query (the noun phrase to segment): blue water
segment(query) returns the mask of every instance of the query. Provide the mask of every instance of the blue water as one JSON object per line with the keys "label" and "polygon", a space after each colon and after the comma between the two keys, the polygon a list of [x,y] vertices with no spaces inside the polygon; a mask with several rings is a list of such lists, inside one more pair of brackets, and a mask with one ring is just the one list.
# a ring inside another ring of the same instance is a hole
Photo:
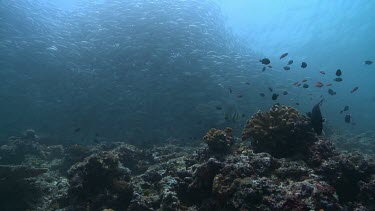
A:
{"label": "blue water", "polygon": [[[162,141],[169,138],[198,139],[211,127],[234,127],[238,134],[247,118],[259,110],[267,110],[275,102],[270,99],[269,86],[279,93],[287,90],[289,95],[280,97],[276,102],[297,107],[302,112],[307,112],[323,97],[325,101],[322,108],[327,130],[343,133],[360,133],[374,129],[375,109],[374,79],[375,65],[363,65],[364,60],[375,60],[374,13],[375,5],[373,1],[234,1],[146,1],[79,1],[12,1],[0,1],[1,21],[0,41],[1,47],[0,74],[0,123],[2,139],[22,133],[25,129],[32,128],[45,137],[63,142],[88,143],[98,136],[104,140],[122,140],[132,142],[145,142]],[[331,96],[327,93],[328,87],[317,88],[313,85],[319,81],[332,84],[337,95]],[[273,68],[263,72],[258,60],[265,57],[271,59]],[[344,114],[339,113],[346,105],[350,106],[349,112],[355,125],[344,123]],[[334,82],[335,72],[339,67],[343,72],[343,82]],[[293,86],[294,82],[307,79],[308,89]],[[290,71],[283,71],[283,67],[290,58],[295,61]],[[239,118],[234,121],[224,120],[225,115],[239,113]],[[302,61],[307,62],[308,66],[305,70],[299,67]],[[290,54],[282,60],[278,59],[285,51]],[[353,94],[349,93],[356,85],[360,89]],[[259,97],[260,92],[267,94],[265,98]],[[322,69],[327,75],[319,74]],[[77,128],[81,129],[79,133],[74,132]]]}

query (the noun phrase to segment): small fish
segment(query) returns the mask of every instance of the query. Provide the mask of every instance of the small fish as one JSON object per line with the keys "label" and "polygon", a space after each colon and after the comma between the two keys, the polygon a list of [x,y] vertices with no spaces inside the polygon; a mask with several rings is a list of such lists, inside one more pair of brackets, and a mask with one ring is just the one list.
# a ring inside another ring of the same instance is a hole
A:
{"label": "small fish", "polygon": [[281,55],[280,58],[281,59],[285,58],[288,54],[289,53],[285,53]]}
{"label": "small fish", "polygon": [[299,83],[295,86],[299,86],[298,87],[302,85],[303,84]]}
{"label": "small fish", "polygon": [[217,111],[218,110],[222,110],[222,107],[220,106],[216,106]]}
{"label": "small fish", "polygon": [[268,65],[268,68],[272,68],[272,65]]}
{"label": "small fish", "polygon": [[230,93],[232,93],[232,88],[230,87],[228,88]]}
{"label": "small fish", "polygon": [[314,130],[317,134],[317,135],[321,135],[323,130],[323,126],[324,118],[322,116],[321,112],[320,107],[322,104],[324,100],[323,98],[321,101],[314,106],[309,116],[311,119],[311,124]]}
{"label": "small fish", "polygon": [[290,67],[288,66],[284,66],[283,69],[286,70],[290,70]]}
{"label": "small fish", "polygon": [[275,93],[272,95],[272,100],[277,100],[278,96],[280,95]]}
{"label": "small fish", "polygon": [[306,62],[302,62],[301,66],[302,68],[306,68],[307,67],[307,63]]}
{"label": "small fish", "polygon": [[265,65],[271,64],[270,63],[271,61],[267,58],[263,58],[265,59],[261,59],[260,62]]}
{"label": "small fish", "polygon": [[340,82],[344,80],[340,77],[338,77],[334,79],[335,80],[333,81]]}
{"label": "small fish", "polygon": [[249,85],[250,85],[250,82],[247,82],[244,84]]}
{"label": "small fish", "polygon": [[317,82],[314,86],[320,88],[324,86],[325,85],[321,82]]}
{"label": "small fish", "polygon": [[301,104],[297,102],[295,104],[299,106]]}
{"label": "small fish", "polygon": [[336,95],[336,92],[331,89],[329,89],[328,92],[330,95]]}
{"label": "small fish", "polygon": [[345,123],[350,123],[351,121],[351,115],[350,114],[346,114],[344,119],[345,121]]}
{"label": "small fish", "polygon": [[80,132],[81,128],[76,128],[74,131],[75,133]]}
{"label": "small fish", "polygon": [[326,74],[325,71],[320,71],[321,74],[325,75]]}
{"label": "small fish", "polygon": [[247,116],[244,114],[242,114],[242,118],[245,118]]}
{"label": "small fish", "polygon": [[288,95],[288,93],[289,92],[285,91],[284,90],[283,95]]}
{"label": "small fish", "polygon": [[265,65],[262,69],[262,73],[263,72],[266,70],[266,66]]}
{"label": "small fish", "polygon": [[294,83],[292,84],[295,85],[296,85],[300,82],[296,82]]}
{"label": "small fish", "polygon": [[270,92],[273,92],[273,89],[270,87],[268,88]]}
{"label": "small fish", "polygon": [[333,84],[330,83],[326,84],[326,86],[333,86],[331,85]]}
{"label": "small fish", "polygon": [[308,84],[304,84],[303,87],[304,88],[308,88],[310,86]]}
{"label": "small fish", "polygon": [[373,64],[373,61],[369,60],[368,60],[364,62],[364,64],[369,65]]}
{"label": "small fish", "polygon": [[238,94],[237,97],[238,98],[242,98],[244,96],[242,94]]}
{"label": "small fish", "polygon": [[262,97],[265,97],[265,94],[264,93],[260,93],[258,94]]}
{"label": "small fish", "polygon": [[352,93],[356,92],[359,88],[360,87],[358,87],[359,86],[355,87],[349,92]]}
{"label": "small fish", "polygon": [[289,60],[287,64],[288,65],[289,65],[293,64],[293,60]]}
{"label": "small fish", "polygon": [[303,79],[305,80],[302,80],[302,82],[307,82],[307,79]]}
{"label": "small fish", "polygon": [[336,76],[338,76],[338,77],[342,75],[342,73],[341,69],[338,69],[336,72]]}
{"label": "small fish", "polygon": [[340,111],[340,115],[341,114],[344,112],[349,110],[349,106],[345,106],[343,110]]}

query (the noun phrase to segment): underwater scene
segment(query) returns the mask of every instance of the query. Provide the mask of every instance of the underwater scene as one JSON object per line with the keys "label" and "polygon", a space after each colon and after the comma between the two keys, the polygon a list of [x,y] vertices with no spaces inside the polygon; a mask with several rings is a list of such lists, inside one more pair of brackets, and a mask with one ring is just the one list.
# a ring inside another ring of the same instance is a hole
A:
{"label": "underwater scene", "polygon": [[145,211],[158,210],[162,211],[301,210],[362,210],[375,210],[375,84],[375,1],[367,0],[304,0],[12,0],[0,0],[0,211],[7,211]]}

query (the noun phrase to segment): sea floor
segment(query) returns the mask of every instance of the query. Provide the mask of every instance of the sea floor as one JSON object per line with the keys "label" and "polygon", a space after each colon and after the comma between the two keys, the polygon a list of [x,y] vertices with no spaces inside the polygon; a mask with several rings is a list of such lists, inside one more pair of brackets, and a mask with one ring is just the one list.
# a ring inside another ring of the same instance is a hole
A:
{"label": "sea floor", "polygon": [[214,151],[203,143],[199,146],[182,146],[177,143],[151,147],[144,149],[123,143],[103,143],[89,146],[77,145],[64,146],[60,145],[49,146],[40,144],[35,136],[13,137],[5,144],[0,147],[0,210],[177,210],[375,210],[375,163],[374,156],[356,152],[338,152],[329,140],[321,139],[315,143],[308,158],[303,160],[276,158],[267,153],[255,153],[250,145],[235,138],[232,145],[225,151]]}

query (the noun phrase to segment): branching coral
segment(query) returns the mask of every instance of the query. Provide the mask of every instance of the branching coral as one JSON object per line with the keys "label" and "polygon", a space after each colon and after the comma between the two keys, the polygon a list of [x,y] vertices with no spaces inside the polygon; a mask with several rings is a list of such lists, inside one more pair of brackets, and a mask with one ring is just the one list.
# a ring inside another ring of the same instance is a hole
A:
{"label": "branching coral", "polygon": [[311,126],[309,118],[301,114],[295,109],[288,106],[278,105],[274,105],[269,112],[258,112],[249,120],[247,122],[242,134],[242,140],[251,139],[251,144],[256,152],[267,152],[276,157],[292,157],[300,154],[303,155],[313,143],[317,140]]}
{"label": "branching coral", "polygon": [[224,130],[225,131],[212,128],[213,129],[210,129],[204,137],[203,139],[208,146],[210,150],[210,151],[217,152],[222,152],[228,150],[233,143],[232,129],[231,128],[227,128]]}

